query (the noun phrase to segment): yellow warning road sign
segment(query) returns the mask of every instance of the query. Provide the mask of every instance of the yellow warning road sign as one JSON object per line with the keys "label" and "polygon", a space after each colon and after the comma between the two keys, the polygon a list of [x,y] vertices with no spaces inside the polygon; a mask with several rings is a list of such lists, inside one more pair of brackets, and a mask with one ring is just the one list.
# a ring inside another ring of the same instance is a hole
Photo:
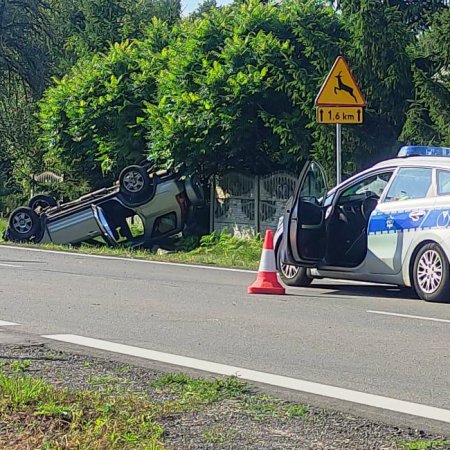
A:
{"label": "yellow warning road sign", "polygon": [[325,107],[319,106],[317,109],[317,122],[323,124],[359,124],[363,123],[363,107]]}
{"label": "yellow warning road sign", "polygon": [[[330,72],[322,86],[316,99],[315,104],[318,106],[355,106],[362,107],[366,105],[364,97],[353,75],[350,70],[346,61],[341,55],[336,60]],[[338,123],[336,122],[328,122],[331,123]]]}

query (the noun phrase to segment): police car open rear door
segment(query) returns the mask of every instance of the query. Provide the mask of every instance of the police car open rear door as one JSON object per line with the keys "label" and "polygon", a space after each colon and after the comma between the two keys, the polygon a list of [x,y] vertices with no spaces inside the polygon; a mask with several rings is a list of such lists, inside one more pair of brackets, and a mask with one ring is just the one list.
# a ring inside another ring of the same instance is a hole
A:
{"label": "police car open rear door", "polygon": [[284,243],[286,247],[286,258],[288,263],[306,267],[314,267],[324,258],[326,249],[326,233],[323,203],[326,192],[326,179],[324,170],[317,162],[310,160],[305,165],[298,179],[293,197],[287,205],[284,223]]}

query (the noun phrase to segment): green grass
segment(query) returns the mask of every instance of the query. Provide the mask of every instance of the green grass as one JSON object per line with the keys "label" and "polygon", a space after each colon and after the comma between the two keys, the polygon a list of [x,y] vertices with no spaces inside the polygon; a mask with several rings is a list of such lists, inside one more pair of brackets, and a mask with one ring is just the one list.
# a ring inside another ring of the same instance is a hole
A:
{"label": "green grass", "polygon": [[298,418],[305,417],[308,413],[307,409],[304,405],[284,402],[269,395],[257,395],[245,398],[242,406],[245,412],[254,420],[259,421],[271,418]]}
{"label": "green grass", "polygon": [[[163,448],[161,440],[163,429],[155,420],[160,409],[158,405],[134,394],[110,395],[88,391],[74,392],[55,388],[41,380],[22,375],[9,376],[0,374],[0,416],[7,417],[8,428],[0,438],[0,447],[5,448],[9,440],[21,442],[20,448],[65,448],[156,449]],[[18,431],[22,424],[26,424],[22,432]]]}
{"label": "green grass", "polygon": [[23,372],[27,371],[30,367],[31,365],[31,361],[27,360],[15,360],[10,363],[10,367],[12,371],[17,372]]}
{"label": "green grass", "polygon": [[226,428],[222,425],[217,425],[217,426],[207,429],[203,431],[202,435],[204,442],[211,444],[222,444],[233,441],[232,440],[235,435],[235,432],[234,432],[228,428]]}
{"label": "green grass", "polygon": [[[81,247],[74,247],[66,245],[44,244],[39,245],[21,244],[23,246],[39,247],[45,249],[62,251],[137,259],[190,264],[208,265],[256,270],[258,268],[262,247],[262,240],[259,236],[247,239],[240,239],[225,233],[212,233],[201,238],[187,237],[174,242],[174,251],[166,254],[159,254],[143,249],[133,249],[123,246],[114,248],[103,246],[82,245]],[[3,242],[2,235],[7,223],[4,219],[0,219],[0,243]]]}
{"label": "green grass", "polygon": [[400,443],[400,448],[403,450],[425,450],[441,448],[450,448],[450,440],[436,439],[438,440],[424,440],[404,441]]}
{"label": "green grass", "polygon": [[109,375],[105,375],[107,376],[92,377],[88,379],[88,383],[91,384],[112,384],[117,382],[118,380],[115,378]]}
{"label": "green grass", "polygon": [[6,219],[0,218],[0,241],[3,240],[3,234],[6,228],[8,223]]}
{"label": "green grass", "polygon": [[[0,417],[7,419],[8,427],[0,437],[0,448],[7,447],[8,439],[19,442],[22,448],[97,448],[120,449],[158,449],[163,448],[162,438],[164,429],[158,422],[166,417],[192,410],[199,410],[210,404],[224,399],[237,397],[248,391],[247,385],[234,378],[228,378],[212,380],[197,379],[184,375],[165,375],[157,379],[153,384],[156,389],[174,394],[169,399],[161,402],[152,401],[143,395],[124,392],[71,391],[54,387],[39,379],[35,379],[22,373],[6,374],[0,371]],[[205,435],[207,440],[219,442],[222,438],[217,430],[210,430]]]}
{"label": "green grass", "polygon": [[221,379],[210,380],[194,378],[182,373],[180,374],[169,374],[159,377],[156,381],[152,382],[152,386],[161,392],[173,394],[175,396],[174,405],[182,409],[200,405],[208,405],[215,402],[231,398],[239,397],[250,391],[248,385],[234,377]]}
{"label": "green grass", "polygon": [[[72,391],[56,387],[20,371],[9,374],[0,371],[0,419],[4,426],[0,435],[0,448],[7,448],[12,441],[16,448],[56,449],[65,448],[89,449],[94,448],[155,450],[164,448],[164,429],[161,423],[188,412],[205,410],[209,405],[226,400],[235,400],[239,409],[257,420],[268,417],[302,417],[307,413],[304,406],[280,401],[268,396],[253,395],[248,384],[244,383],[235,377],[211,379],[194,378],[182,373],[162,375],[151,383],[153,394],[136,394],[125,390],[116,391],[89,389],[81,391]],[[200,430],[202,440],[207,444],[231,443],[236,433],[224,425],[216,424]],[[94,381],[109,382],[106,376]]]}

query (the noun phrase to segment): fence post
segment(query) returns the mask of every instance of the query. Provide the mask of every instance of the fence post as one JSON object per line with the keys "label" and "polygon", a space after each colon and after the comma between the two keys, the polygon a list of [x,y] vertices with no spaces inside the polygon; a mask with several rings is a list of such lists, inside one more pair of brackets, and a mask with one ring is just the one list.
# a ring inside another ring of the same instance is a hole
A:
{"label": "fence post", "polygon": [[216,195],[216,179],[215,175],[212,175],[211,179],[210,200],[210,232],[211,234],[214,230],[214,221],[216,198],[215,193]]}
{"label": "fence post", "polygon": [[260,227],[260,176],[256,174],[255,179],[255,224],[256,232],[259,233],[261,232]]}

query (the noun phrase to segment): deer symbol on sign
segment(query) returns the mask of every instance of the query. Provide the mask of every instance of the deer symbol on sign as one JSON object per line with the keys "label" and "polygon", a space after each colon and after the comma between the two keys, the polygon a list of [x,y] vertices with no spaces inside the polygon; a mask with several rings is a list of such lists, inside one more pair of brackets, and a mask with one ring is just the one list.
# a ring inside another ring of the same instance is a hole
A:
{"label": "deer symbol on sign", "polygon": [[353,88],[349,86],[342,82],[342,71],[337,75],[335,77],[338,82],[338,86],[334,88],[334,92],[336,96],[338,91],[343,91],[348,93],[353,97],[356,102],[358,101],[353,92]]}

